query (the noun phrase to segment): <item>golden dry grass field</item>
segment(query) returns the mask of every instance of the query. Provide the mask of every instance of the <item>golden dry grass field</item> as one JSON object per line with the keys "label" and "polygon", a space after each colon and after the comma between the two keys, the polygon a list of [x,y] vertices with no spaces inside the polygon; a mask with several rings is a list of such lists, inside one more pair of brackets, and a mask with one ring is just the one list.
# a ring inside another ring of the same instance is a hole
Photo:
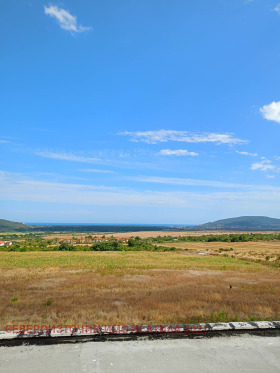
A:
{"label": "golden dry grass field", "polygon": [[[227,230],[220,231],[216,230],[210,231],[211,230],[207,231],[143,231],[139,232],[119,233],[113,233],[114,237],[125,237],[138,236],[141,238],[157,237],[159,236],[163,237],[164,236],[170,236],[174,237],[181,236],[198,236],[209,235],[213,234],[216,235],[223,234],[227,234],[258,233],[266,234],[273,233],[280,233],[276,231],[225,231]],[[108,237],[112,234],[107,234]]]}
{"label": "golden dry grass field", "polygon": [[[187,251],[176,252],[0,252],[0,330],[5,329],[6,325],[23,324],[71,325],[114,324],[183,323],[214,321],[280,319],[280,272],[278,268],[259,263],[229,257],[191,254]],[[194,250],[207,252],[205,243],[198,243]],[[253,243],[251,250],[257,250],[259,243]],[[225,243],[214,243],[220,246],[225,248]],[[195,243],[183,243],[189,247]],[[241,251],[243,243],[239,243]]]}
{"label": "golden dry grass field", "polygon": [[201,253],[217,255],[247,260],[256,260],[267,261],[268,263],[272,263],[280,257],[280,241],[260,241],[256,242],[183,242],[161,243],[161,246],[171,247],[175,247],[178,249],[187,250],[191,253]]}
{"label": "golden dry grass field", "polygon": [[[94,236],[101,237],[105,234],[105,237],[111,237],[112,235],[117,238],[124,238],[135,237],[137,236],[141,238],[145,238],[162,236],[169,236],[173,237],[182,236],[197,236],[208,235],[215,234],[213,235],[227,234],[251,233],[251,231],[220,231],[214,230],[216,231],[146,231],[134,232],[112,233],[101,233],[97,234],[96,232],[87,233]],[[79,237],[83,236],[84,238],[85,234],[78,233],[60,233],[56,232],[51,234],[45,235],[45,239],[62,238],[60,239],[66,238],[66,239],[74,237],[78,238]],[[275,233],[279,233],[274,231],[253,231],[252,233],[260,233],[264,234]]]}

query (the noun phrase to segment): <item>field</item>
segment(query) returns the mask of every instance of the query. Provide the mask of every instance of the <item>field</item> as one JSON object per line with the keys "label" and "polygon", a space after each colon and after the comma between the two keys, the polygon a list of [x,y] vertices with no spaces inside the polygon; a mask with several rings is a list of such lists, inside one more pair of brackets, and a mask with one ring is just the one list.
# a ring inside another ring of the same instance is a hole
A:
{"label": "field", "polygon": [[274,262],[276,259],[280,258],[280,241],[261,241],[259,242],[190,242],[183,242],[161,243],[160,245],[168,247],[175,247],[182,250],[187,250],[191,253],[197,253],[202,252],[208,254],[230,257],[247,260],[256,260],[265,261],[269,264]]}
{"label": "field", "polygon": [[[176,231],[141,231],[137,232],[109,233],[101,233],[91,232],[92,235],[109,237],[112,235],[117,238],[124,237],[128,238],[137,236],[141,238],[145,238],[163,236],[170,236],[174,237],[179,236],[198,236],[214,234],[229,234],[244,233],[248,233],[248,231],[216,231],[218,230],[212,231],[180,231],[174,230]],[[46,239],[52,239],[57,237],[62,238],[80,237],[82,233],[65,233],[55,233],[44,235]],[[275,233],[275,231],[254,231],[254,233]]]}
{"label": "field", "polygon": [[[280,269],[269,265],[266,260],[259,262],[240,258],[251,252],[253,259],[268,252],[280,253],[279,244],[275,242],[215,243],[184,243],[176,243],[191,250],[176,252],[0,252],[0,284],[1,288],[0,299],[0,330],[5,329],[6,325],[23,324],[81,325],[90,324],[116,324],[181,323],[242,320],[280,320]],[[228,248],[227,245],[235,250],[221,253],[218,248]],[[215,255],[209,255],[212,250]],[[234,252],[244,253],[239,255]]]}

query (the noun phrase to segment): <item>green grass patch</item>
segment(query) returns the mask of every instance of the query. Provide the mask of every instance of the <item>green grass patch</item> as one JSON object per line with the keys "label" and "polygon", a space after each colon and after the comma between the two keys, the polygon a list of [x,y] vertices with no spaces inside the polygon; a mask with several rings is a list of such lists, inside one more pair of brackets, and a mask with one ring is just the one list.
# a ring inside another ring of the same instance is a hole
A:
{"label": "green grass patch", "polygon": [[160,269],[168,269],[172,270],[181,269],[192,269],[227,270],[253,272],[267,270],[267,266],[260,263],[251,262],[235,259],[230,257],[208,256],[187,256],[182,253],[172,252],[71,252],[2,252],[0,255],[0,268],[64,268],[87,269],[96,271],[104,275],[127,270],[128,269],[141,269],[145,270]]}

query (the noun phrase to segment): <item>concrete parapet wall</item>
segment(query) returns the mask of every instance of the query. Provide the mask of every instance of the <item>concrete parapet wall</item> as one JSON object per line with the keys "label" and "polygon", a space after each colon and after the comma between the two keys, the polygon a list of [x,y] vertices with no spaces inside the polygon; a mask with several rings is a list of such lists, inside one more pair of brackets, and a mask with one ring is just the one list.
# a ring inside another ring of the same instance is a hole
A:
{"label": "concrete parapet wall", "polygon": [[263,335],[267,334],[272,335],[280,335],[280,321],[259,321],[257,322],[241,322],[219,323],[181,324],[153,325],[108,325],[102,326],[94,325],[89,325],[73,326],[63,325],[59,327],[32,325],[8,325],[5,331],[0,331],[0,345],[16,345],[25,343],[34,344],[45,344],[89,341],[122,340],[142,338],[198,338],[246,333]]}

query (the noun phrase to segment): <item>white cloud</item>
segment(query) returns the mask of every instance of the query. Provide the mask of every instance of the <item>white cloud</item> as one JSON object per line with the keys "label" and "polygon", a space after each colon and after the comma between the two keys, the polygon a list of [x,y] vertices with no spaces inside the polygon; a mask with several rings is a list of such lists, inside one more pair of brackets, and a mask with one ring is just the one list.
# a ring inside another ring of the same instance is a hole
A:
{"label": "white cloud", "polygon": [[[260,107],[260,111],[265,119],[279,123],[280,123],[280,100],[279,102],[275,102],[275,101],[268,105],[264,105],[261,109]],[[279,10],[280,12],[280,8],[279,7]],[[280,4],[278,5],[280,6]]]}
{"label": "white cloud", "polygon": [[[42,157],[47,158],[67,161],[96,164],[96,167],[102,165],[102,167],[123,168],[133,168],[131,169],[147,167],[148,168],[155,168],[154,161],[149,160],[149,162],[141,162],[137,161],[137,155],[140,153],[128,153],[126,154],[115,151],[97,151],[94,153],[94,157],[91,157],[80,155],[82,152],[74,154],[67,150],[53,151],[51,149],[46,151],[38,150],[35,154]],[[148,155],[150,158],[153,153],[149,152]]]}
{"label": "white cloud", "polygon": [[[86,215],[90,211],[90,217],[86,220],[90,223],[97,220],[107,222],[113,218],[116,223],[124,219],[131,222],[132,210],[137,212],[138,222],[146,222],[147,216],[151,214],[151,222],[171,223],[172,221],[182,223],[204,222],[211,219],[218,218],[223,214],[227,216],[256,215],[279,216],[280,188],[275,188],[264,190],[252,187],[245,190],[237,190],[225,192],[199,192],[173,191],[161,192],[148,190],[138,191],[128,189],[112,188],[112,189],[101,186],[61,183],[27,179],[24,175],[0,171],[0,200],[6,201],[14,201],[7,211],[6,217],[11,215],[14,207],[14,216],[21,216],[20,221],[28,215],[28,221],[33,221],[37,210],[37,221],[42,221],[42,216],[45,221],[53,221],[60,215],[60,221],[77,222],[76,213],[86,209]],[[84,222],[85,214],[82,213],[78,220]],[[215,211],[219,212],[215,216]],[[61,215],[64,208],[65,212]],[[71,220],[70,216],[75,217]]]}
{"label": "white cloud", "polygon": [[190,152],[187,150],[178,150],[162,149],[158,154],[158,155],[171,156],[173,155],[178,156],[198,156],[198,153],[194,152]]}
{"label": "white cloud", "polygon": [[[239,201],[243,203],[249,199],[259,203],[271,200],[275,202],[275,197],[280,201],[280,188],[275,187],[263,186],[264,190],[258,191],[263,187],[255,187],[251,186],[245,191],[205,193],[178,191],[176,192],[140,191],[119,188],[94,185],[78,184],[71,184],[28,179],[21,174],[11,173],[0,171],[0,200],[5,200],[41,202],[47,202],[88,205],[111,206],[156,206],[161,207],[168,206],[172,208],[179,207],[179,208],[192,206],[201,207],[201,203],[210,203],[214,208],[216,202]],[[226,183],[215,182],[199,180],[192,180],[192,185],[203,185],[219,186],[225,186]],[[185,179],[176,179],[180,182],[176,185],[184,185],[180,180]],[[164,182],[168,182],[168,178],[165,179]],[[239,184],[230,184],[236,186]]]}
{"label": "white cloud", "polygon": [[270,160],[264,160],[259,162],[251,164],[251,170],[257,170],[265,172],[269,171],[274,172],[280,172],[280,167],[278,167],[272,164]]}
{"label": "white cloud", "polygon": [[247,143],[247,141],[232,137],[232,134],[212,133],[191,133],[187,131],[165,130],[160,130],[156,131],[142,131],[130,132],[128,131],[122,132],[119,134],[131,137],[131,141],[138,142],[143,142],[151,144],[154,144],[171,141],[179,142],[194,143],[207,143],[207,142],[219,144],[236,144]]}
{"label": "white cloud", "polygon": [[79,171],[83,172],[94,173],[110,174],[116,173],[113,171],[109,170],[93,169],[80,169]]}
{"label": "white cloud", "polygon": [[280,16],[280,2],[274,9]]}
{"label": "white cloud", "polygon": [[222,188],[243,189],[268,190],[280,192],[280,188],[267,185],[255,185],[243,184],[224,182],[220,181],[204,180],[195,179],[179,178],[160,177],[152,176],[140,176],[138,177],[131,177],[128,179],[140,182],[151,183],[157,183],[171,185],[193,186],[206,187]]}
{"label": "white cloud", "polygon": [[253,153],[242,151],[236,151],[236,153],[243,155],[251,156],[255,157],[259,155],[257,153]]}
{"label": "white cloud", "polygon": [[0,171],[0,200],[30,201],[35,202],[47,202],[88,205],[111,206],[157,206],[182,207],[182,202],[186,207],[187,201],[182,201],[182,197],[179,192],[177,195],[169,192],[145,191],[137,191],[113,187],[108,187],[95,185],[75,184],[71,184],[27,179],[22,175]]}
{"label": "white cloud", "polygon": [[72,161],[76,162],[87,163],[95,163],[101,160],[99,158],[95,158],[79,156],[67,153],[61,153],[43,152],[36,153],[42,157],[60,160]]}
{"label": "white cloud", "polygon": [[72,32],[82,32],[87,31],[91,29],[91,27],[85,27],[77,24],[77,20],[75,16],[71,15],[69,12],[62,8],[58,8],[57,6],[50,6],[48,7],[44,6],[44,13],[52,17],[56,18],[61,28]]}

